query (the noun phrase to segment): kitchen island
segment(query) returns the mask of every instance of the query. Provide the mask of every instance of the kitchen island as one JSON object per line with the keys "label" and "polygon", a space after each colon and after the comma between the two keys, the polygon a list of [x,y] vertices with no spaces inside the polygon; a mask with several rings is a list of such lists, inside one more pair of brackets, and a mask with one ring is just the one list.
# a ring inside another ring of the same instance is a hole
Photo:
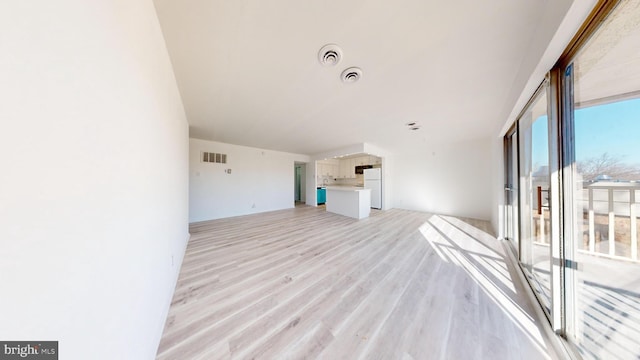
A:
{"label": "kitchen island", "polygon": [[361,187],[345,186],[330,186],[326,188],[326,211],[358,219],[369,217],[371,206],[371,189],[366,189]]}

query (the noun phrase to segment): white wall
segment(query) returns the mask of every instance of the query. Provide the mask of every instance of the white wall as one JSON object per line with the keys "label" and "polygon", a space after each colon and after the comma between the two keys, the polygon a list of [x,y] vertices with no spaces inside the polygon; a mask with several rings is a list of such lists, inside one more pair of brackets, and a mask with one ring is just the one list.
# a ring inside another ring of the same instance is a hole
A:
{"label": "white wall", "polygon": [[598,0],[590,0],[576,1],[564,0],[548,2],[546,14],[543,18],[538,31],[532,38],[529,47],[529,55],[520,67],[520,71],[515,75],[512,90],[509,94],[509,99],[506,103],[507,108],[503,112],[505,121],[495,131],[495,136],[492,140],[493,182],[493,196],[491,221],[498,237],[503,237],[504,226],[503,222],[505,197],[504,188],[503,136],[512,125],[547,73],[552,68],[593,8]]}
{"label": "white wall", "polygon": [[438,146],[424,152],[403,153],[393,154],[393,206],[399,208],[422,211],[487,220],[491,219],[492,209],[492,163],[490,138]]}
{"label": "white wall", "polygon": [[509,99],[505,103],[506,107],[503,111],[504,116],[498,119],[507,119],[504,123],[500,124],[499,135],[504,135],[545,77],[546,73],[553,67],[591,11],[596,4],[598,0],[584,0],[578,1],[568,0],[547,1],[545,14],[542,18],[537,31],[529,43],[528,53],[520,67],[520,71],[515,75],[512,88],[508,95]]}
{"label": "white wall", "polygon": [[0,187],[0,340],[59,340],[61,359],[151,359],[155,356],[188,236],[188,128],[180,97],[152,2],[147,0],[75,0],[0,1]]}
{"label": "white wall", "polygon": [[[294,208],[294,162],[309,162],[308,156],[196,139],[190,139],[189,206],[189,221],[194,222],[290,208]],[[227,154],[227,164],[204,163],[199,160],[202,151]],[[224,173],[224,169],[231,169],[231,174]]]}

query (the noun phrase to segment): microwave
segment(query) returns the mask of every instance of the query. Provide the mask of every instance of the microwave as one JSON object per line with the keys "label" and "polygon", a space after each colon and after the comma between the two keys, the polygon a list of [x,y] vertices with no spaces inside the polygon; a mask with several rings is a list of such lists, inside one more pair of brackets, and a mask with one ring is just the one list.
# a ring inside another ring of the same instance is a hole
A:
{"label": "microwave", "polygon": [[371,165],[362,165],[360,166],[356,166],[355,169],[355,174],[364,174],[364,170],[373,168],[373,166]]}

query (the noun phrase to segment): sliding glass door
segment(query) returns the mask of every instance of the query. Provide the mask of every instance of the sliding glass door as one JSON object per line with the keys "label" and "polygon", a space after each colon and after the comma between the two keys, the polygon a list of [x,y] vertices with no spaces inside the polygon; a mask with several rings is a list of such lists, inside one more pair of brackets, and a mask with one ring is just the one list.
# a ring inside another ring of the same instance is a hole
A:
{"label": "sliding glass door", "polygon": [[640,3],[636,1],[603,1],[591,15],[583,33],[576,37],[545,82],[532,97],[512,129],[505,136],[505,237],[513,241],[522,268],[554,330],[575,346],[575,351],[586,359],[640,359],[640,249],[638,245],[640,230],[640,58]]}
{"label": "sliding glass door", "polygon": [[509,240],[513,246],[514,250],[517,252],[519,248],[519,237],[518,222],[519,220],[518,199],[518,135],[517,126],[514,126],[508,133],[505,138],[505,165],[505,211],[504,215],[505,221],[505,239]]}
{"label": "sliding glass door", "polygon": [[519,124],[519,204],[520,260],[531,285],[548,315],[551,310],[551,252],[549,190],[549,152],[547,82],[545,81],[518,120]]}
{"label": "sliding glass door", "polygon": [[572,138],[567,139],[565,146],[570,147],[574,156],[570,164],[571,194],[570,213],[572,233],[565,243],[568,262],[576,265],[566,270],[574,275],[568,277],[567,290],[574,294],[566,304],[568,320],[567,333],[585,359],[640,359],[640,264],[638,257],[638,237],[640,223],[637,218],[640,192],[640,4],[636,1],[622,1],[609,15],[598,29],[585,44],[565,71],[572,80],[573,96],[565,90],[573,106],[570,114],[564,119],[573,130]]}

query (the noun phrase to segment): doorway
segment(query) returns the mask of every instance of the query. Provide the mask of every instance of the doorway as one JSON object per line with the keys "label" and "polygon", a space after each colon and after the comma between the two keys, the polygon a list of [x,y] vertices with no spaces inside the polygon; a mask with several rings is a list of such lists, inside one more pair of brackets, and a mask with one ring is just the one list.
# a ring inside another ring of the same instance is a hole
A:
{"label": "doorway", "polygon": [[300,205],[306,202],[306,163],[294,163],[294,205]]}

